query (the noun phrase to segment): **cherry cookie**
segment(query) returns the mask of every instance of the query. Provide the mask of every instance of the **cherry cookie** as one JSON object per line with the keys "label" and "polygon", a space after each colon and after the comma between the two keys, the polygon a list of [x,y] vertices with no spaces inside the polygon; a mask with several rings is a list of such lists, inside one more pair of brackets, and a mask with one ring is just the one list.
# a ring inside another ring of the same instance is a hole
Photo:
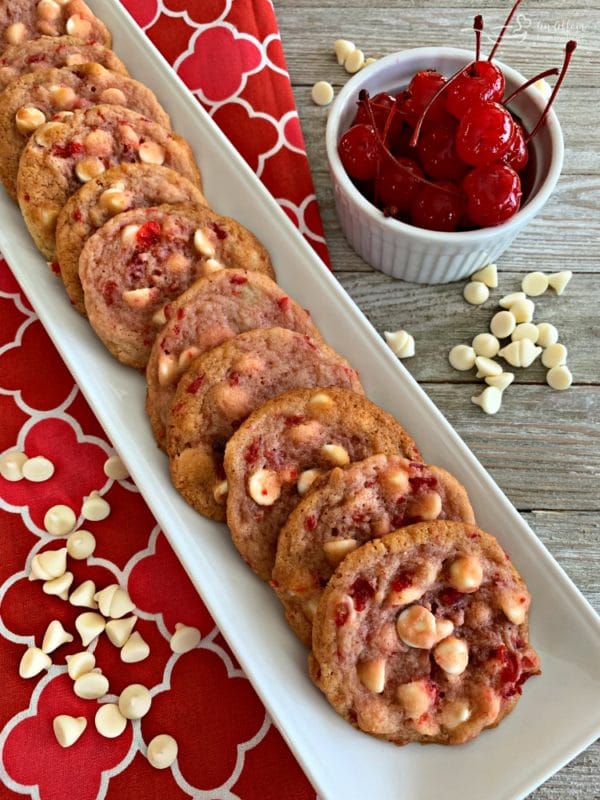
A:
{"label": "cherry cookie", "polygon": [[37,39],[43,36],[58,37],[66,34],[84,42],[97,42],[108,47],[112,46],[111,35],[106,27],[91,11],[83,0],[7,0],[0,4],[0,52],[8,45],[21,45],[32,39]]}
{"label": "cherry cookie", "polygon": [[128,71],[123,63],[112,50],[97,43],[84,43],[72,36],[48,37],[42,37],[6,47],[0,57],[0,90],[4,89],[13,81],[21,76],[41,69],[58,68],[87,63],[98,63],[112,71],[124,75],[128,75]]}
{"label": "cherry cookie", "polygon": [[205,273],[206,267],[221,269],[225,267],[254,269],[273,275],[269,255],[254,235],[235,220],[217,215],[206,207],[189,204],[179,204],[129,210],[113,217],[86,242],[79,259],[79,274],[83,288],[86,311],[91,325],[113,355],[124,364],[139,368],[146,366],[155,336],[166,320],[163,308]]}
{"label": "cherry cookie", "polygon": [[98,64],[93,63],[58,69],[39,70],[21,77],[10,85],[0,96],[0,179],[11,196],[16,199],[16,184],[21,154],[29,138],[39,126],[59,115],[101,103],[111,105],[124,106],[145,116],[166,128],[170,128],[169,116],[161,106],[152,91],[134,79],[110,71]]}
{"label": "cherry cookie", "polygon": [[329,388],[292,390],[265,403],[244,422],[226,446],[224,464],[228,485],[227,520],[235,546],[252,569],[265,581],[271,577],[280,530],[299,501],[304,487],[316,470],[325,471],[361,460],[375,454],[402,455],[413,460],[420,460],[420,454],[413,440],[392,416],[364,397],[346,389]]}
{"label": "cherry cookie", "polygon": [[465,490],[452,475],[440,468],[410,461],[400,456],[387,456],[379,454],[352,465],[346,469],[334,469],[295,508],[280,533],[272,584],[284,606],[287,620],[305,644],[310,645],[313,619],[322,592],[334,571],[345,556],[366,542],[412,523],[428,520],[456,520],[471,524],[476,522]]}
{"label": "cherry cookie", "polygon": [[182,138],[140,114],[122,107],[103,104],[77,111],[59,121],[51,121],[37,129],[30,139],[22,154],[17,181],[17,198],[26,223],[36,245],[49,262],[53,260],[55,247],[55,228],[58,214],[70,196],[82,185],[116,164],[137,162],[167,166],[184,175],[201,187],[200,175],[189,144]]}
{"label": "cherry cookie", "polygon": [[476,737],[484,728],[495,726],[514,708],[526,679],[540,673],[538,656],[528,643],[528,610],[531,598],[523,581],[493,536],[461,522],[420,522],[368,543],[346,556],[325,589],[313,621],[313,651],[309,659],[310,676],[338,713],[359,729],[400,745],[413,741],[459,744]]}
{"label": "cherry cookie", "polygon": [[164,310],[166,323],[156,339],[149,358],[146,372],[147,388],[146,408],[157,443],[164,449],[166,444],[166,423],[180,377],[195,357],[246,331],[258,328],[286,328],[317,339],[321,338],[307,311],[301,307],[267,276],[256,271],[219,270],[196,282]]}
{"label": "cherry cookie", "polygon": [[205,516],[225,520],[226,484],[223,468],[223,453],[228,440],[251,412],[273,397],[291,389],[317,387],[338,386],[362,393],[362,388],[356,372],[347,361],[325,344],[303,334],[281,328],[251,330],[239,335],[194,360],[179,383],[168,421],[168,449],[171,473],[174,485],[190,505]]}
{"label": "cherry cookie", "polygon": [[54,268],[59,271],[72,304],[81,314],[85,315],[84,297],[79,274],[79,259],[86,242],[92,234],[117,214],[130,209],[188,202],[198,206],[207,205],[206,200],[200,189],[187,178],[168,167],[144,163],[138,164],[124,164],[111,168],[96,178],[83,185],[67,202],[59,214],[56,229],[56,252]]}

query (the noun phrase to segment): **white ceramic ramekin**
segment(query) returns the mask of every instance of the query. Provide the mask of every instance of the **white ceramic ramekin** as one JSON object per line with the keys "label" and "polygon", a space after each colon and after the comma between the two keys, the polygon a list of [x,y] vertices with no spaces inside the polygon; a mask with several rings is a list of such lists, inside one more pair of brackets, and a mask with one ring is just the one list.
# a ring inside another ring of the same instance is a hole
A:
{"label": "white ceramic ramekin", "polygon": [[[411,49],[384,57],[357,74],[342,89],[330,111],[326,134],[326,146],[337,212],[342,229],[351,246],[371,266],[394,277],[418,283],[445,283],[463,278],[485,265],[497,260],[525,225],[541,210],[554,188],[561,170],[564,150],[562,134],[556,115],[551,111],[545,123],[532,142],[535,164],[535,178],[527,201],[513,217],[501,225],[472,231],[447,233],[426,230],[386,217],[356,189],[343,167],[338,154],[338,142],[353,120],[359,91],[366,88],[372,97],[380,91],[396,92],[406,86],[417,71],[434,68],[447,76],[473,60],[473,52],[447,47]],[[518,95],[510,109],[519,116],[529,131],[542,113],[546,101],[537,88],[531,87]],[[505,76],[507,95],[527,80],[516,71],[497,61]]]}

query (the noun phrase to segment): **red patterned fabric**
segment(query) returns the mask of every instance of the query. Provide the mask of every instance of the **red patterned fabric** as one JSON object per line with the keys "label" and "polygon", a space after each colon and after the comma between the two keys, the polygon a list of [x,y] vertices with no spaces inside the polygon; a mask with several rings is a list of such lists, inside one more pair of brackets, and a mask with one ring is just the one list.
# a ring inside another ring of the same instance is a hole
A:
{"label": "red patterned fabric", "polygon": [[[0,668],[3,683],[0,710],[0,798],[28,795],[43,800],[159,800],[195,797],[230,800],[306,800],[316,796],[240,668],[132,482],[107,479],[102,467],[113,450],[5,263],[0,258],[0,454],[15,449],[49,458],[57,470],[46,483],[10,482],[0,477]],[[318,210],[273,9],[269,0],[122,0],[127,7],[324,260],[328,260]],[[64,540],[45,533],[44,516],[48,508],[61,502],[79,514],[84,496],[98,489],[112,506],[107,520],[79,525],[93,532],[98,546],[88,561],[68,560],[74,587],[91,578],[99,589],[115,581],[126,586],[136,606],[137,628],[150,647],[150,656],[138,664],[123,664],[118,651],[104,635],[91,647],[114,695],[133,682],[149,687],[154,700],[149,714],[115,739],[103,739],[93,727],[98,701],[77,699],[66,671],[65,657],[82,649],[73,621],[83,610],[43,592],[41,581],[28,580],[33,555],[64,545]],[[19,660],[29,645],[39,646],[50,620],[59,619],[76,640],[53,652],[51,670],[27,681],[18,676]],[[147,743],[158,733],[171,733],[179,743],[178,759],[170,770],[154,770],[144,756]],[[87,718],[86,730],[74,747],[61,749],[52,732],[52,719],[60,713]],[[172,654],[168,641],[178,622],[194,626],[202,633],[199,645],[187,654]]]}

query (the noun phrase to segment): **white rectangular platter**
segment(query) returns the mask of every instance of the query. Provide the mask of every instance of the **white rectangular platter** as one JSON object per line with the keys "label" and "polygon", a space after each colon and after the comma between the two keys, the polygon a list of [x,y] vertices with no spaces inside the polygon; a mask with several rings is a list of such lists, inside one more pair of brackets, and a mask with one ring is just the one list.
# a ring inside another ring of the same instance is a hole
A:
{"label": "white rectangular platter", "polygon": [[458,748],[408,746],[402,749],[358,733],[334,713],[306,676],[306,653],[286,625],[276,597],[242,564],[223,526],[198,517],[171,488],[165,456],[156,449],[144,412],[145,385],[141,376],[112,360],[83,319],[70,307],[64,292],[31,243],[16,207],[0,191],[0,247],[54,342],[107,433],[126,462],[141,491],[220,628],[322,800],[404,799],[495,800],[522,798],[600,735],[600,620],[472,454],[315,255],[265,189],[116,0],[89,0],[89,4],[114,32],[114,47],[133,75],[152,88],[171,115],[174,129],[190,140],[202,170],[207,197],[217,211],[231,215],[253,230],[271,251],[281,286],[309,309],[327,341],[358,368],[368,396],[395,415],[419,443],[426,461],[448,468],[468,489],[480,526],[497,536],[526,580],[534,598],[531,619],[532,640],[541,657],[543,675],[530,681],[515,711],[496,730],[485,732],[474,742]]}

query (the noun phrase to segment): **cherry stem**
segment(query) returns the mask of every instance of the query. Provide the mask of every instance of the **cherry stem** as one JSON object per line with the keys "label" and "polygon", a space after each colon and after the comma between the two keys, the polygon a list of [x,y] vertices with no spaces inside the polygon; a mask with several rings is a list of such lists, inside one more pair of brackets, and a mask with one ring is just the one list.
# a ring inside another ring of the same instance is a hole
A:
{"label": "cherry stem", "polygon": [[491,62],[501,42],[506,30],[509,26],[516,11],[522,0],[516,0],[503,26],[502,27],[494,45],[489,55],[487,60]]}
{"label": "cherry stem", "polygon": [[535,83],[547,77],[558,75],[560,71],[558,68],[550,68],[533,77],[520,86],[514,91],[503,101],[503,105],[507,106],[517,95]]}
{"label": "cherry stem", "polygon": [[446,91],[453,82],[457,79],[476,62],[470,62],[470,63],[456,71],[435,93],[425,107],[420,116],[416,124],[409,142],[409,147],[416,147],[424,120],[429,111],[438,98]]}
{"label": "cherry stem", "polygon": [[570,40],[566,43],[565,50],[565,56],[561,70],[549,99],[537,123],[531,132],[526,136],[525,141],[527,144],[534,137],[546,119],[549,111],[552,105],[562,83],[565,77],[573,54],[576,48],[577,44],[575,40]]}
{"label": "cherry stem", "polygon": [[474,27],[476,43],[475,58],[476,62],[480,60],[481,46],[481,35],[484,26],[483,19],[482,15],[477,15],[474,19]]}

